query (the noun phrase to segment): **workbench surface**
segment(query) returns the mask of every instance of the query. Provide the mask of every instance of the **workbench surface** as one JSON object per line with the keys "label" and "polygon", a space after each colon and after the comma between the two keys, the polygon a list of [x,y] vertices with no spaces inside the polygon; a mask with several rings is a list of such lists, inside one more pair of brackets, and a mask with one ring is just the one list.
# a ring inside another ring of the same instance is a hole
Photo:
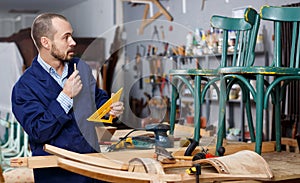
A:
{"label": "workbench surface", "polygon": [[[300,153],[284,152],[263,152],[262,156],[268,164],[274,175],[273,181],[280,182],[300,182]],[[142,158],[153,157],[154,155],[154,149],[149,150],[129,150],[113,152],[103,153],[88,154],[89,156],[105,158],[109,159],[118,160],[125,162],[127,162],[132,159],[138,157]],[[57,156],[45,156],[43,157],[39,156],[37,157],[24,157],[15,159],[11,161],[11,165],[15,167],[24,167],[35,168],[50,167],[57,166]],[[180,151],[174,154],[182,154],[179,152],[185,149],[181,149]],[[250,181],[253,182],[258,182],[256,181]],[[229,145],[227,148],[229,149]]]}
{"label": "workbench surface", "polygon": [[298,182],[300,182],[300,154],[298,153],[283,152],[285,151],[281,152],[276,152],[266,153],[262,154],[262,157],[266,160],[274,175],[274,180],[278,181],[283,180],[287,180],[298,179]]}

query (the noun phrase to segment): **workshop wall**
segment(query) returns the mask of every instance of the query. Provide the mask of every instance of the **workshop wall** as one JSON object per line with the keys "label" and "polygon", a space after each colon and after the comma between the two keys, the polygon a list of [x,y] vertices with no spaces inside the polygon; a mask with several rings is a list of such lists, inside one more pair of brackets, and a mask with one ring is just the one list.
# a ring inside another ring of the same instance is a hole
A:
{"label": "workshop wall", "polygon": [[[194,32],[196,28],[201,29],[205,31],[210,29],[210,18],[212,15],[233,16],[233,10],[243,9],[250,6],[259,11],[261,6],[266,5],[278,5],[291,4],[298,1],[286,0],[274,0],[270,1],[266,0],[259,1],[253,0],[246,1],[232,0],[206,0],[202,9],[202,0],[162,0],[161,2],[174,18],[172,22],[168,21],[164,15],[163,15],[151,23],[143,29],[143,33],[141,33],[141,26],[143,22],[144,6],[143,4],[134,4],[126,2],[123,3],[124,27],[124,31],[127,35],[126,40],[127,44],[125,50],[127,61],[133,65],[136,63],[135,59],[138,51],[142,54],[142,56],[152,55],[152,53],[149,54],[147,49],[149,45],[153,45],[157,48],[156,55],[164,52],[164,42],[168,42],[170,47],[182,46],[186,44],[188,32]],[[272,45],[272,24],[269,22],[261,21],[261,24],[259,33],[263,35],[265,48],[268,52],[269,60],[272,60],[273,53],[269,51]],[[147,92],[151,94],[151,90],[145,88],[139,91],[137,87],[133,95],[137,98],[143,98],[144,93]],[[266,60],[265,55],[262,54],[257,56],[256,65],[264,65]],[[145,73],[149,73],[149,67],[146,59],[144,63],[143,72]],[[240,124],[241,119],[239,115],[234,115],[234,121]],[[217,115],[213,115],[210,120],[213,122],[217,122]],[[159,10],[154,6],[153,14]],[[168,68],[164,68],[164,72],[168,74]],[[236,107],[234,108],[239,108],[239,103],[235,103]],[[124,78],[128,80],[133,77],[129,76]],[[163,62],[172,62],[172,60],[166,60]],[[186,8],[183,8],[183,4],[185,1]],[[156,93],[154,96],[158,96]],[[141,48],[138,50],[137,47]],[[156,26],[157,32],[155,29]]]}
{"label": "workshop wall", "polygon": [[[238,0],[205,0],[204,5],[202,10],[202,0],[161,0],[162,3],[174,18],[174,22],[169,22],[163,15],[157,20],[147,26],[144,30],[143,34],[139,34],[139,29],[141,24],[144,11],[144,5],[139,5],[133,6],[124,0],[123,5],[123,18],[124,24],[122,26],[123,35],[126,41],[125,52],[124,51],[125,58],[119,61],[123,66],[116,75],[123,79],[126,84],[127,89],[124,90],[125,100],[125,106],[129,103],[128,95],[132,90],[136,90],[132,95],[138,98],[144,97],[144,103],[147,99],[143,90],[139,90],[139,82],[136,78],[137,71],[135,66],[136,60],[137,47],[139,47],[139,51],[144,57],[147,53],[148,44],[157,47],[156,54],[163,53],[164,41],[169,43],[170,47],[181,46],[186,43],[186,36],[189,32],[193,32],[197,28],[205,30],[209,30],[210,26],[209,24],[211,16],[216,14],[226,16],[232,16],[233,10],[250,6],[259,11],[260,7],[264,5],[276,5],[291,4],[297,2],[296,0],[263,0],[259,1],[255,0],[242,1]],[[79,37],[86,37],[101,36],[110,37],[111,39],[106,41],[106,55],[109,55],[109,50],[115,28],[113,17],[115,16],[113,12],[116,1],[121,0],[110,1],[88,0],[76,6],[72,7],[62,12],[70,19],[74,27],[75,35]],[[260,33],[264,33],[265,46],[266,50],[271,50],[272,42],[272,27],[270,23],[261,21]],[[139,124],[143,117],[142,113],[139,119],[134,116],[130,116],[131,111],[128,111],[128,106],[126,106],[126,112],[124,121],[134,124]],[[148,63],[142,66],[144,73],[149,73],[150,69]],[[265,58],[262,56],[258,56],[258,63],[264,64]],[[151,86],[145,85],[146,92],[151,94]],[[159,37],[155,34],[154,25],[157,28]],[[165,73],[171,67],[169,63],[165,69]],[[182,7],[184,2],[187,4],[185,9]],[[272,53],[269,53],[269,59],[272,59]],[[154,7],[154,13],[158,10]],[[161,33],[164,32],[164,39]],[[241,119],[235,119],[236,122]],[[154,95],[158,95],[156,92]]]}
{"label": "workshop wall", "polygon": [[[139,5],[133,6],[127,2],[124,2],[124,24],[130,24],[130,30],[126,29],[129,32],[127,40],[144,40],[151,39],[154,24],[158,26],[164,25],[165,36],[165,40],[172,43],[181,45],[186,43],[186,34],[190,31],[195,31],[196,27],[205,30],[209,30],[210,26],[210,17],[215,14],[219,15],[228,16],[232,16],[232,10],[250,6],[254,8],[259,11],[261,6],[266,5],[279,5],[290,4],[299,1],[293,0],[263,0],[259,1],[255,0],[242,1],[238,0],[203,0],[204,2],[203,11],[202,8],[202,0],[162,0],[161,2],[174,18],[173,22],[167,22],[165,17],[161,16],[158,20],[154,22],[145,28],[144,34],[138,34],[138,30],[143,16],[144,5]],[[261,29],[265,26],[269,33],[272,28],[269,23],[262,21]],[[267,35],[267,44],[271,42],[271,35]],[[185,2],[187,8],[183,9],[183,2]],[[128,55],[135,55],[129,52],[132,50],[128,50]],[[174,28],[170,32],[170,24]],[[154,5],[154,14],[157,10]]]}

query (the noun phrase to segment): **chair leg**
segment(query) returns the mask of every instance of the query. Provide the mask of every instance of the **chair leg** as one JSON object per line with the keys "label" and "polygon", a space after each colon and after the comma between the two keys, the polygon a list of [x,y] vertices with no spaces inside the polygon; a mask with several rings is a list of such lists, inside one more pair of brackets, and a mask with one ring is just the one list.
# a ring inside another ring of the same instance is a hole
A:
{"label": "chair leg", "polygon": [[255,142],[255,134],[252,115],[251,109],[251,105],[249,93],[247,94],[246,105],[246,112],[248,124],[248,126],[250,134],[251,142]]}
{"label": "chair leg", "polygon": [[263,125],[263,112],[264,106],[263,108],[264,90],[264,79],[263,75],[257,75],[256,78],[256,117],[256,141],[255,152],[259,154],[261,154],[262,143]]}
{"label": "chair leg", "polygon": [[194,83],[194,137],[193,139],[186,150],[184,154],[186,156],[191,156],[192,154],[192,153],[199,144],[200,140],[200,130],[201,118],[200,120],[201,114],[201,92],[201,76],[195,76]]}
{"label": "chair leg", "polygon": [[280,98],[280,86],[276,86],[275,89],[275,131],[276,147],[276,151],[279,152],[281,151],[281,115]]}
{"label": "chair leg", "polygon": [[195,76],[194,87],[194,130],[195,128],[194,135],[194,140],[199,142],[200,138],[200,134],[201,114],[201,100],[200,102],[201,96],[201,76]]}
{"label": "chair leg", "polygon": [[245,103],[246,110],[246,114],[247,118],[248,126],[249,129],[251,142],[255,142],[255,131],[253,123],[252,113],[251,110],[251,106],[250,93],[248,88],[243,84],[240,85],[242,89],[243,102]]}
{"label": "chair leg", "polygon": [[175,85],[172,85],[171,103],[170,110],[170,135],[174,135],[175,122],[176,118],[176,102],[178,97],[178,93],[177,89]]}
{"label": "chair leg", "polygon": [[216,155],[219,155],[217,151],[222,145],[223,143],[223,139],[225,135],[225,127],[226,119],[225,121],[226,115],[226,101],[227,97],[226,90],[226,85],[224,80],[221,80],[220,85],[219,105],[219,116],[218,125],[217,136],[216,151]]}

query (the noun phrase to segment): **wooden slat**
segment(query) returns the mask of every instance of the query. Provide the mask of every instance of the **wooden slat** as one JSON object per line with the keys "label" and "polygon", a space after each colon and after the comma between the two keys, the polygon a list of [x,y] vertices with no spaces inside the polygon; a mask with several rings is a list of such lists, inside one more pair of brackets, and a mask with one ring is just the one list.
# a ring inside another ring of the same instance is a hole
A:
{"label": "wooden slat", "polygon": [[[300,179],[300,171],[299,173],[300,165],[300,154],[295,153],[281,152],[270,152],[268,153],[263,153],[262,155],[269,165],[274,175],[274,181],[279,181],[295,179]],[[14,158],[14,160],[11,160],[11,165],[20,166],[27,166],[31,168],[40,168],[45,167],[58,166],[58,157],[54,156],[44,156],[42,157]],[[154,150],[129,150],[127,151],[117,152],[101,153],[85,154],[85,156],[93,157],[93,161],[99,157],[103,157],[112,159],[121,160],[127,162],[133,157],[152,157]],[[163,165],[164,169],[176,167],[183,167],[180,172],[183,172],[185,166],[190,166],[190,164],[185,164],[177,163],[177,165]],[[213,180],[217,177],[214,175],[204,173],[206,174],[201,176],[203,180]],[[92,169],[109,170],[106,168],[98,167],[78,162],[86,166],[94,168]],[[225,147],[227,147],[227,151],[230,147],[231,148],[236,150],[239,149],[232,146],[239,146],[238,144],[234,145],[227,143]],[[274,142],[264,142],[263,144],[264,150],[266,143],[268,147],[270,144],[274,146]],[[89,172],[89,176],[100,176],[101,172],[94,174],[93,172]],[[219,178],[223,180],[227,178],[225,177]],[[78,169],[78,167],[74,167],[80,171],[84,171]],[[184,148],[182,154],[185,150]],[[101,176],[106,176],[105,174]],[[72,163],[76,161],[72,161]],[[61,167],[64,165],[60,165]],[[79,169],[85,169],[84,168]]]}
{"label": "wooden slat", "polygon": [[[155,153],[153,148],[149,150],[131,150],[111,152],[97,153],[91,153],[86,155],[90,156],[93,160],[100,158],[104,158],[123,162],[127,162],[132,159],[137,157],[142,158],[149,158],[154,157]],[[10,161],[10,166],[15,167],[43,168],[44,167],[57,167],[57,157],[51,155],[49,156],[42,156],[26,157],[12,158]],[[226,148],[226,154],[231,154],[238,151],[243,150],[254,150],[254,143],[224,143],[224,147]],[[191,160],[193,156],[183,156],[186,148],[169,148],[168,151],[173,152],[173,156],[178,157],[183,157],[179,159]],[[274,142],[263,142],[262,149],[262,153],[270,152],[274,152]],[[210,146],[206,148],[210,150],[207,152],[214,154],[215,152],[215,146]],[[200,152],[201,152],[201,148],[197,147],[195,150],[194,154]]]}
{"label": "wooden slat", "polygon": [[294,147],[295,149],[295,153],[299,153],[299,149],[298,144],[296,139],[289,138],[283,137],[281,139],[281,144],[286,146],[286,151],[290,152],[290,147]]}
{"label": "wooden slat", "polygon": [[[58,163],[59,167],[66,169],[66,170],[81,174],[86,176],[105,181],[114,182],[124,182],[122,183],[128,182],[132,183],[157,182],[161,182],[165,183],[170,182],[185,182],[183,183],[195,182],[195,175],[189,175],[184,172],[175,174],[152,174],[148,173],[132,172],[116,170],[103,168],[90,165],[62,158],[58,158]],[[206,173],[202,172],[202,173],[199,177],[201,182],[205,181],[206,182],[216,181],[237,180],[254,180],[253,175],[236,175],[228,174],[210,173]]]}
{"label": "wooden slat", "polygon": [[[255,149],[255,143],[249,143],[235,142],[231,142],[227,141],[227,142],[224,141],[223,145],[225,148],[225,153],[224,155],[232,154],[242,150],[250,150],[254,151]],[[270,142],[263,142],[262,147],[262,153],[273,152],[275,151],[275,145],[273,141],[268,141]],[[175,149],[170,149],[170,151],[172,151],[174,156],[183,156],[186,148],[181,148],[179,151],[177,148],[177,152]],[[215,154],[216,149],[214,145],[212,146],[205,147],[203,148],[207,148],[209,153],[214,154]],[[193,155],[202,151],[202,147],[198,147],[194,150]]]}
{"label": "wooden slat", "polygon": [[73,152],[62,149],[48,144],[47,143],[44,147],[44,150],[49,153],[53,154],[60,157],[69,158],[73,158],[73,160],[81,162],[88,162],[93,165],[97,166],[101,166],[101,167],[114,169],[123,170],[127,170],[128,168],[128,164],[126,164],[120,161],[117,161],[112,159],[100,158],[95,158],[90,156],[86,156],[86,155]]}

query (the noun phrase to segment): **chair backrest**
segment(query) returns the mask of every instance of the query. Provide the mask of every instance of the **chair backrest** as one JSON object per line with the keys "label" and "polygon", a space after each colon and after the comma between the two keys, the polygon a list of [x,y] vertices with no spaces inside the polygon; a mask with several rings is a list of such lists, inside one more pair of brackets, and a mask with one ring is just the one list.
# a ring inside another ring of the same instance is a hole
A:
{"label": "chair backrest", "polygon": [[[289,59],[286,66],[293,68],[299,68],[300,46],[300,31],[299,27],[300,19],[300,7],[286,7],[266,6],[261,7],[261,19],[275,22],[274,23],[274,50],[273,66],[278,67],[282,67],[282,46],[291,48],[289,50],[290,52]],[[290,24],[291,37],[287,37],[283,36],[282,24]]]}
{"label": "chair backrest", "polygon": [[[211,17],[210,23],[213,28],[220,29],[223,33],[222,51],[220,67],[235,66],[242,66],[244,67],[253,65],[255,57],[255,48],[260,22],[260,17],[256,10],[252,8],[247,8],[244,13],[245,17],[243,18],[234,18],[215,15]],[[228,62],[228,56],[232,54],[232,58],[231,62]],[[230,39],[234,40],[228,41]]]}

